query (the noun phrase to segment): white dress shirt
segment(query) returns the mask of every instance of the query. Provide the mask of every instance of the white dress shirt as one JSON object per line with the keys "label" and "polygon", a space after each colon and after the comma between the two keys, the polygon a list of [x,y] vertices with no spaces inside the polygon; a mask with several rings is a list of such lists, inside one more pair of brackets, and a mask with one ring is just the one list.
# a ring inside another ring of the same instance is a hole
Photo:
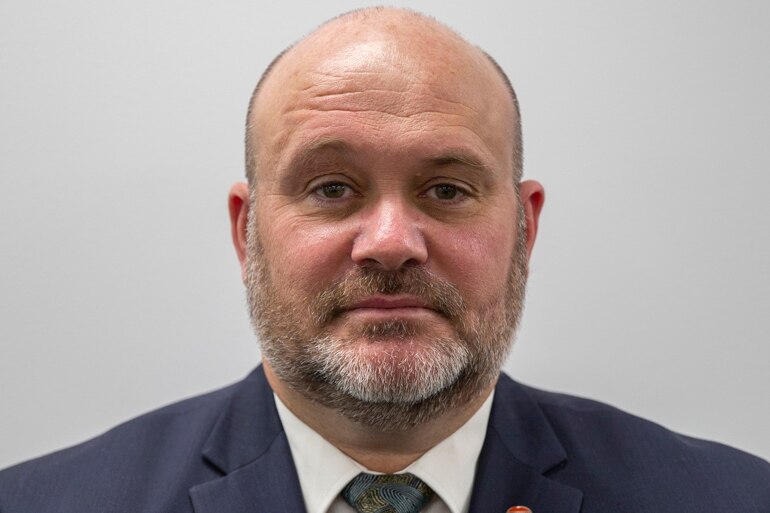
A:
{"label": "white dress shirt", "polygon": [[[403,471],[412,473],[425,482],[437,494],[424,509],[423,513],[468,513],[476,465],[485,437],[494,390],[474,415],[454,433],[428,451]],[[307,513],[356,513],[339,494],[349,481],[362,472],[379,473],[370,471],[346,455],[318,434],[298,418],[275,396],[276,406],[287,437],[299,480]]]}

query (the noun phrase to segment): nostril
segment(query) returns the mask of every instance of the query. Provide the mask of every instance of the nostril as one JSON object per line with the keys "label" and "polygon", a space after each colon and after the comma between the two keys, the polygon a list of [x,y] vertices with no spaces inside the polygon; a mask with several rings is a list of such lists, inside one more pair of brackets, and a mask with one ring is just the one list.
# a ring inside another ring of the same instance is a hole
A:
{"label": "nostril", "polygon": [[427,249],[422,236],[418,235],[410,237],[387,238],[375,237],[361,237],[355,240],[352,248],[351,257],[354,262],[360,265],[376,265],[387,270],[395,270],[405,266],[409,267],[424,264],[427,259]]}

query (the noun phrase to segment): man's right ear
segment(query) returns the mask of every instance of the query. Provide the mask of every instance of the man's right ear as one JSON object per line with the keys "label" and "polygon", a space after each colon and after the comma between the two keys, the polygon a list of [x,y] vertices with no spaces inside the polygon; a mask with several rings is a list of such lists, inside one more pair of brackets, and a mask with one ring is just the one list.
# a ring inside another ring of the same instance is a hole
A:
{"label": "man's right ear", "polygon": [[228,196],[228,204],[231,227],[231,235],[235,250],[240,263],[241,268],[242,280],[245,282],[247,274],[246,270],[247,246],[248,216],[250,208],[250,196],[249,187],[246,183],[238,182],[231,187]]}

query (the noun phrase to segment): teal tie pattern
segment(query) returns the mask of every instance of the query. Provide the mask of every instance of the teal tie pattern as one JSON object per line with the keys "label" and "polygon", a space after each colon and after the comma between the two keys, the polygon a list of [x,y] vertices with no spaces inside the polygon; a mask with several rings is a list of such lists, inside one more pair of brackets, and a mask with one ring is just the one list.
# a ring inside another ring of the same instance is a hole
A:
{"label": "teal tie pattern", "polygon": [[359,513],[418,513],[430,500],[434,493],[427,485],[418,478],[410,473],[377,475],[365,473],[361,473],[352,480],[342,491],[343,498]]}

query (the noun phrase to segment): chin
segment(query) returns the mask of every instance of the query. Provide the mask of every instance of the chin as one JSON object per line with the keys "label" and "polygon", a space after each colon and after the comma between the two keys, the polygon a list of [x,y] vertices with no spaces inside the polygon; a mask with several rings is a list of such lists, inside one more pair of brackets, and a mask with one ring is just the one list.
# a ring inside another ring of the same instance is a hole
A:
{"label": "chin", "polygon": [[418,335],[410,338],[380,335],[374,339],[367,337],[350,340],[328,339],[322,347],[318,347],[323,376],[327,382],[345,394],[362,401],[376,403],[417,403],[435,395],[452,385],[468,366],[471,358],[470,351],[460,342],[451,338],[428,338]]}

